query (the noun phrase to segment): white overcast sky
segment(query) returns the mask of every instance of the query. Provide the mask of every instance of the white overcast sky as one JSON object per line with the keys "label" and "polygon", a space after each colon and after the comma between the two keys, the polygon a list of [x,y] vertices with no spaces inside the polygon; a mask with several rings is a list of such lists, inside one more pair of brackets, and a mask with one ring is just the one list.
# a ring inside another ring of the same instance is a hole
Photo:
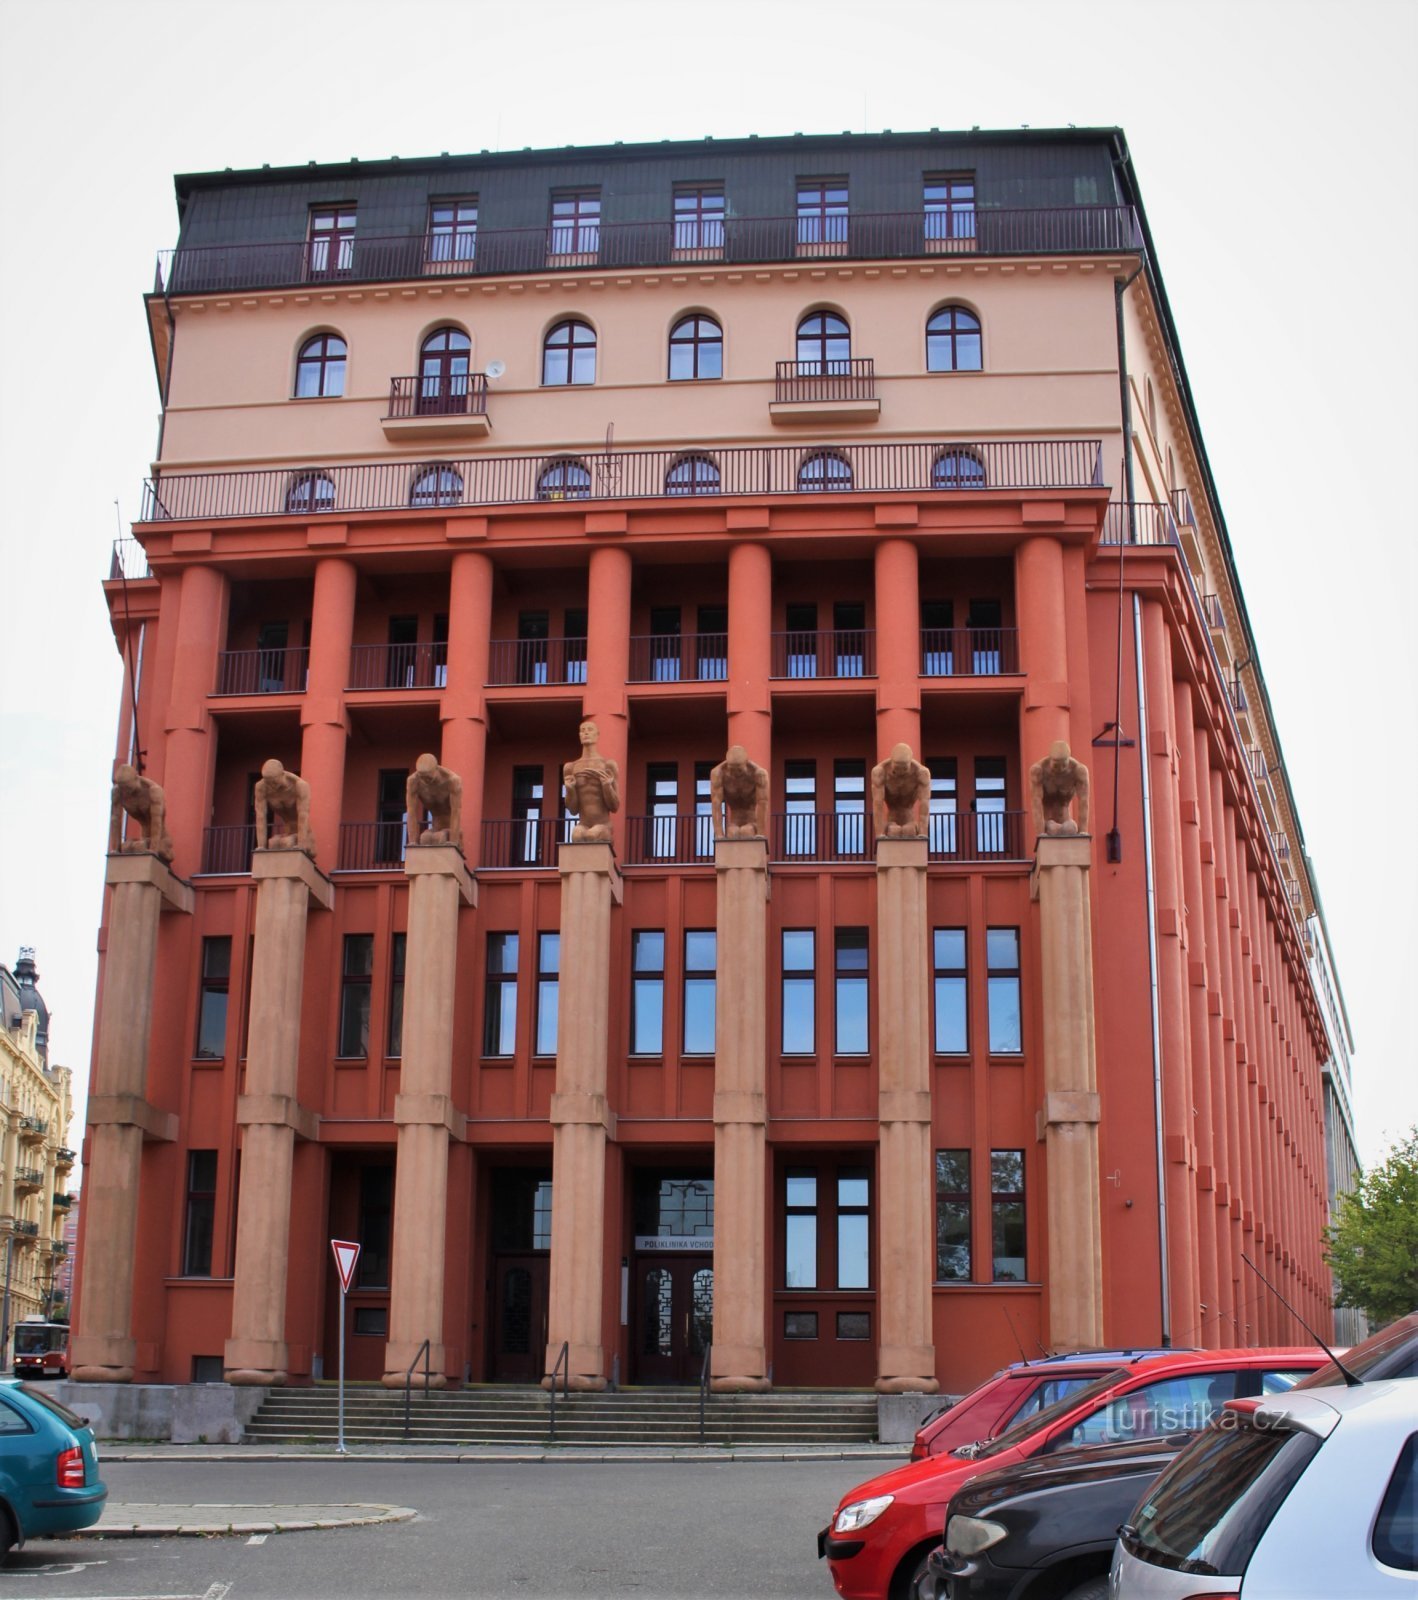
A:
{"label": "white overcast sky", "polygon": [[121,678],[100,592],[118,507],[131,522],[155,440],[158,401],[140,295],[152,285],[154,252],[176,242],[173,172],[714,134],[1122,125],[1128,136],[1246,595],[1354,1026],[1360,1153],[1369,1160],[1418,1117],[1418,1051],[1415,1046],[1418,757],[1414,452],[1418,434],[1418,320],[1415,316],[1418,6],[1415,0],[1128,0],[885,0],[848,4],[832,0],[536,0],[337,0],[0,0],[0,682],[0,961],[33,943],[54,1020],[53,1058],[87,1075],[110,764]]}

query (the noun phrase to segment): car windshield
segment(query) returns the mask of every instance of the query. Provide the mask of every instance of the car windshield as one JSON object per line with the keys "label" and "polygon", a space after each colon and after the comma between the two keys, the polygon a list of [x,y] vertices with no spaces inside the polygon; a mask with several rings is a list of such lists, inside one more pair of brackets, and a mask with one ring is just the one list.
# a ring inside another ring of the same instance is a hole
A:
{"label": "car windshield", "polygon": [[[1410,1378],[1418,1376],[1418,1311],[1398,1320],[1345,1353],[1341,1357],[1345,1371],[1362,1381],[1380,1378]],[[1306,1389],[1338,1385],[1346,1380],[1332,1361],[1327,1363],[1303,1379],[1296,1387]]]}
{"label": "car windshield", "polygon": [[985,1459],[1004,1452],[1028,1438],[1043,1431],[1076,1407],[1101,1399],[1116,1385],[1130,1376],[1127,1369],[1120,1367],[1085,1386],[1063,1396],[1041,1410],[1032,1412],[978,1450],[974,1459]]}
{"label": "car windshield", "polygon": [[45,1408],[56,1416],[70,1428],[81,1429],[88,1426],[87,1420],[64,1405],[43,1389],[28,1383],[23,1383],[18,1386],[26,1396]]}

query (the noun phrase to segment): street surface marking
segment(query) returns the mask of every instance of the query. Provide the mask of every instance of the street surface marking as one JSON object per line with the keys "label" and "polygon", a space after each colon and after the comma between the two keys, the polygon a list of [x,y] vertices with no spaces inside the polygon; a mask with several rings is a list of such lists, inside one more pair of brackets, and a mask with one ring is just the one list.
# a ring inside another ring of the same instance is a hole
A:
{"label": "street surface marking", "polygon": [[231,1588],[231,1584],[227,1583],[214,1582],[200,1600],[224,1600]]}
{"label": "street surface marking", "polygon": [[257,1534],[252,1536],[246,1541],[249,1546],[258,1546],[262,1545],[266,1542],[268,1535],[264,1534]]}

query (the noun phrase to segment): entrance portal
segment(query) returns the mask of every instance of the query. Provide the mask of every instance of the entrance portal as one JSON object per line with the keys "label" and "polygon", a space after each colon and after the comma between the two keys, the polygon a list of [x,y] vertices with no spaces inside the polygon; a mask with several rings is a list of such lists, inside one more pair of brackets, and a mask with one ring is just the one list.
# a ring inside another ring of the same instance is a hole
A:
{"label": "entrance portal", "polygon": [[547,1338],[552,1182],[549,1170],[537,1168],[510,1168],[493,1172],[491,1188],[492,1295],[490,1313],[490,1378],[495,1383],[539,1383],[542,1379]]}
{"label": "entrance portal", "polygon": [[634,1248],[632,1274],[631,1368],[633,1381],[651,1384],[687,1384],[697,1382],[712,1335],[714,1279],[712,1254],[714,1183],[712,1176],[680,1171],[639,1170],[633,1184]]}

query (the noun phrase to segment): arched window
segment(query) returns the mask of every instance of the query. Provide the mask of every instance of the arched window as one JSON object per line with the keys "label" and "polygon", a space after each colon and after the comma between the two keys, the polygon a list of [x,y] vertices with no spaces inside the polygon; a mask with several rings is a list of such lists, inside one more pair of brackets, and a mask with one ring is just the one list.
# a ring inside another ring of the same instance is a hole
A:
{"label": "arched window", "polygon": [[798,486],[800,490],[811,492],[833,490],[846,490],[852,488],[852,468],[846,458],[835,452],[816,452],[801,463],[798,474]]}
{"label": "arched window", "polygon": [[596,333],[588,324],[580,320],[570,319],[557,324],[547,334],[544,344],[542,385],[592,384],[595,380],[596,358]]}
{"label": "arched window", "polygon": [[934,313],[927,322],[927,371],[979,371],[982,367],[981,321],[971,313],[958,306],[946,306]]}
{"label": "arched window", "polygon": [[330,476],[322,472],[300,474],[293,480],[286,496],[286,511],[298,514],[327,511],[334,508],[336,495],[335,484]]}
{"label": "arched window", "polygon": [[298,357],[296,373],[295,397],[338,397],[344,394],[347,348],[344,340],[335,334],[321,334],[309,340],[301,347]]}
{"label": "arched window", "polygon": [[693,495],[719,492],[721,485],[720,470],[710,457],[702,455],[689,455],[682,458],[671,467],[666,476],[665,490],[668,495]]}
{"label": "arched window", "polygon": [[461,474],[449,466],[435,466],[421,470],[413,481],[410,493],[410,506],[420,507],[459,504],[463,494],[463,480]]}
{"label": "arched window", "polygon": [[833,313],[819,312],[804,317],[798,325],[796,355],[799,376],[845,374],[851,357],[850,327],[843,318]]}
{"label": "arched window", "polygon": [[591,491],[591,475],[585,463],[575,458],[564,458],[549,463],[541,472],[537,481],[537,499],[542,500],[554,500],[588,498]]}
{"label": "arched window", "polygon": [[965,489],[983,487],[986,482],[986,473],[984,465],[974,453],[964,450],[949,450],[941,453],[934,462],[932,473],[932,487],[939,489]]}
{"label": "arched window", "polygon": [[669,347],[669,380],[716,379],[722,377],[722,356],[723,338],[721,326],[711,317],[696,315],[681,320],[671,331]]}
{"label": "arched window", "polygon": [[460,414],[467,409],[471,344],[468,334],[456,327],[444,327],[436,330],[423,341],[420,352],[419,379],[417,409],[420,414]]}

